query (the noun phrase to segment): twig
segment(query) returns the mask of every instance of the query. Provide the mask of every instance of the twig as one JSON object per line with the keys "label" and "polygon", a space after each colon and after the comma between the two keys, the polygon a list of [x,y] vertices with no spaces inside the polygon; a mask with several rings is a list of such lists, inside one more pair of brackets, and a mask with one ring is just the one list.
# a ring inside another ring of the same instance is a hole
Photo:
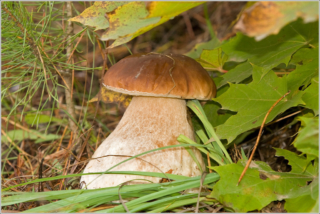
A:
{"label": "twig", "polygon": [[[65,8],[65,4],[63,3],[62,17],[62,29],[65,29],[64,20],[65,22],[64,18]],[[63,41],[63,43],[64,43],[64,42]]]}
{"label": "twig", "polygon": [[[73,49],[73,50],[69,57],[67,61],[68,64],[70,60],[72,57],[72,66],[73,64],[74,65],[74,58],[71,56],[73,56],[74,52],[75,51],[83,36],[86,31],[84,30],[75,46]],[[73,86],[74,82],[74,66],[73,66],[72,72],[72,77],[71,86]],[[71,100],[73,96],[73,87],[71,87],[71,93],[70,91],[71,96]]]}
{"label": "twig", "polygon": [[[211,167],[211,163],[210,159],[209,152],[207,152],[207,158],[208,166]],[[210,167],[209,169],[209,173],[212,173],[212,169]]]}
{"label": "twig", "polygon": [[[107,40],[106,46],[106,50],[102,50],[101,54],[104,54],[103,61],[103,67],[101,72],[100,87],[101,89],[103,86],[102,84],[103,82],[104,73],[107,68],[107,61],[108,49],[107,49],[109,45],[109,43]],[[98,96],[98,102],[96,103],[96,107],[94,117],[94,121],[96,118],[99,107],[99,104],[102,96]],[[98,44],[100,48],[100,44],[98,40]]]}
{"label": "twig", "polygon": [[[134,156],[126,155],[114,155],[110,154],[112,155],[106,155],[95,158],[89,158],[83,161],[78,160],[78,163],[75,163],[69,166],[69,167],[73,167],[79,164],[80,163],[89,162],[87,161],[96,160],[99,162],[99,159],[109,157],[132,157]],[[158,167],[150,162],[147,161],[141,158],[138,157],[134,158],[149,164],[156,168],[157,169],[165,176],[169,183],[170,182],[171,184],[172,180],[170,179],[169,178],[164,171],[163,171]],[[100,175],[98,176],[104,175],[104,173]],[[70,174],[72,174],[71,172]]]}
{"label": "twig", "polygon": [[48,91],[48,95],[49,93],[50,95],[48,86],[47,81],[47,75],[45,65],[40,51],[38,46],[37,45],[37,50],[39,54],[40,61],[41,61],[44,73],[45,81],[45,85],[48,87],[46,87]]}
{"label": "twig", "polygon": [[[21,32],[25,32],[25,30],[23,26],[11,12],[2,4],[2,7],[1,8],[12,18],[15,23],[16,21],[17,26],[20,28]],[[32,47],[36,46],[31,38],[28,36],[29,34],[30,33],[26,32],[27,35],[26,38]],[[33,50],[35,52],[34,48]]]}
{"label": "twig", "polygon": [[[63,173],[65,176],[68,172],[69,167],[71,163],[74,157],[77,161],[77,157],[74,155],[73,151],[71,151],[73,139],[73,132],[71,132],[71,133],[67,149],[68,153],[72,155],[72,157],[67,159],[66,162]],[[63,183],[68,183],[69,179],[70,178],[65,179],[65,177],[60,184],[59,190],[60,189],[61,191]]]}
{"label": "twig", "polygon": [[[28,156],[32,157],[34,157],[30,155],[24,151],[18,146],[14,143],[12,139],[7,135],[3,129],[1,129],[1,132],[7,139],[11,144],[14,147],[20,152],[24,155],[25,155],[26,158],[30,168],[32,168],[31,162],[30,161],[28,157]],[[32,174],[33,176],[33,172],[32,170]]]}
{"label": "twig", "polygon": [[266,124],[266,126],[276,123],[283,120],[295,115],[300,113],[304,110],[306,110],[304,109],[302,110],[300,110],[298,111],[288,115],[278,119],[279,120],[276,120],[270,123]]}
{"label": "twig", "polygon": [[64,137],[67,130],[68,126],[66,126],[61,137],[58,147],[56,151],[57,153],[59,151]]}
{"label": "twig", "polygon": [[95,151],[96,151],[98,147],[98,144],[100,141],[101,136],[100,138],[101,127],[99,127],[97,136],[97,140],[95,144]]}
{"label": "twig", "polygon": [[119,188],[118,191],[118,196],[120,201],[127,213],[130,213],[129,209],[128,209],[121,196],[120,191],[121,188],[129,182],[124,182],[126,183],[122,183]]}
{"label": "twig", "polygon": [[[67,111],[73,119],[76,119],[74,104],[72,99],[71,90],[72,92],[71,88],[73,87],[72,82],[72,77],[69,75],[66,75],[65,78],[65,83],[70,90],[69,91],[66,87],[65,91],[65,95],[67,110],[66,108]],[[73,133],[76,135],[78,127],[77,126],[74,121],[70,118],[69,119],[69,126]],[[68,21],[67,29],[68,41],[71,37],[71,34],[73,30],[73,26],[71,21]],[[68,1],[67,4],[67,15],[68,17],[72,17],[72,2]],[[70,42],[67,47],[66,54],[68,58],[71,56],[72,46],[72,42]],[[70,74],[70,69],[66,69],[66,73]]]}
{"label": "twig", "polygon": [[284,98],[292,91],[289,91],[285,94],[274,103],[268,111],[262,123],[257,139],[254,147],[250,157],[240,177],[238,181],[237,186],[238,186],[242,179],[250,164],[253,158],[255,152],[259,143],[260,137],[261,137],[263,128],[267,118],[275,106]]}
{"label": "twig", "polygon": [[[64,168],[63,175],[66,175],[67,173],[68,167],[70,163],[70,159],[68,159],[66,164]],[[60,184],[59,190],[62,190],[62,187],[65,182],[65,178],[63,178]],[[68,181],[69,180],[66,180],[66,184]]]}
{"label": "twig", "polygon": [[87,131],[87,135],[85,140],[80,148],[80,150],[77,155],[77,159],[76,159],[70,172],[70,174],[73,174],[77,166],[80,162],[81,161],[79,161],[85,148],[90,136],[91,132],[91,131],[93,127],[92,127]]}
{"label": "twig", "polygon": [[74,53],[74,51],[75,51],[83,36],[86,31],[83,31],[83,32],[80,37],[78,41],[73,49],[73,50],[70,55],[67,61],[68,64],[70,60]]}
{"label": "twig", "polygon": [[[88,68],[88,60],[86,60],[86,64],[85,77],[84,92],[83,94],[85,95],[86,93],[87,84]],[[81,108],[82,108],[79,115],[78,123],[80,123],[80,122],[82,115],[83,110],[85,101],[85,97],[87,96],[83,96],[82,100],[82,104]],[[86,55],[86,59],[88,59],[88,54],[89,50],[88,45],[88,35],[86,38],[86,44],[87,50]]]}
{"label": "twig", "polygon": [[30,155],[28,154],[22,150],[21,151],[20,147],[17,146],[13,141],[5,132],[2,128],[1,131],[1,132],[13,146],[20,152],[24,155]]}
{"label": "twig", "polygon": [[15,122],[10,120],[6,117],[1,117],[1,119],[2,119],[21,129],[28,132],[33,134],[40,138],[44,139],[46,138],[40,135],[36,132],[24,127],[24,126],[21,125]]}
{"label": "twig", "polygon": [[195,36],[192,26],[189,16],[187,12],[184,12],[182,15],[184,20],[187,27],[187,29],[190,39],[193,40],[195,39]]}
{"label": "twig", "polygon": [[67,89],[69,90],[69,86],[66,81],[61,74],[57,68],[54,64],[50,59],[46,52],[43,51],[43,52],[46,56],[47,58],[55,69],[56,71],[63,81]]}
{"label": "twig", "polygon": [[[41,179],[42,177],[43,164],[44,158],[42,158],[40,162],[38,173],[39,175],[38,174],[38,179]],[[39,182],[38,185],[38,192],[43,192],[43,187],[42,182]]]}
{"label": "twig", "polygon": [[[73,96],[73,92],[74,78],[74,58],[72,58],[72,68],[71,83],[71,87],[70,96],[71,94],[70,98],[72,101]],[[74,113],[75,112],[75,108],[73,108]],[[75,117],[74,119],[76,119]]]}
{"label": "twig", "polygon": [[224,207],[224,206],[221,205],[219,206],[212,211],[212,213],[217,213],[220,209]]}
{"label": "twig", "polygon": [[105,60],[105,58],[102,48],[101,44],[100,44],[98,36],[96,34],[96,39],[101,55],[102,59]]}
{"label": "twig", "polygon": [[[42,28],[44,28],[45,14],[46,16],[44,8],[43,10],[43,15]],[[41,40],[42,48],[44,47],[44,38],[45,37],[41,36]]]}
{"label": "twig", "polygon": [[201,177],[199,190],[197,202],[196,206],[195,213],[198,213],[199,209],[200,196],[202,187],[203,185],[203,183],[207,174],[207,172],[203,172]]}

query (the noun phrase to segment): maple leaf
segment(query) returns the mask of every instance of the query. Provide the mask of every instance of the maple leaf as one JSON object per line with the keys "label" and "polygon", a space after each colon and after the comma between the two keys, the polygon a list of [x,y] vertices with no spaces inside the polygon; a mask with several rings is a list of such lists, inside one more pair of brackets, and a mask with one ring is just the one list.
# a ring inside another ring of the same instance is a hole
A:
{"label": "maple leaf", "polygon": [[[261,80],[264,70],[264,69],[253,64],[253,80],[249,85],[241,84],[230,84],[230,88],[222,95],[213,100],[216,101],[222,105],[222,109],[227,109],[238,113],[232,116],[223,124],[217,127],[217,135],[222,139],[227,139],[229,143],[236,138],[239,134],[256,127],[259,127],[268,111],[273,104],[288,91],[287,78],[278,78],[273,71],[268,72]],[[270,122],[278,115],[291,107],[304,103],[301,98],[303,92],[300,91],[291,97],[286,97],[275,106],[268,117],[266,123]]]}
{"label": "maple leaf", "polygon": [[306,183],[317,179],[318,175],[318,168],[317,164],[310,164],[310,159],[298,155],[287,150],[277,149],[276,156],[283,156],[288,160],[292,170],[291,172],[278,172],[274,171],[264,162],[256,161],[251,163],[244,177],[238,186],[237,183],[247,161],[241,160],[236,164],[231,164],[215,167],[211,167],[220,174],[220,179],[214,186],[210,198],[214,198],[220,201],[224,206],[233,208],[237,212],[246,212],[256,210],[260,210],[271,202],[277,200],[292,199],[297,197],[297,192],[304,191],[304,195],[307,195],[306,190],[311,188]]}

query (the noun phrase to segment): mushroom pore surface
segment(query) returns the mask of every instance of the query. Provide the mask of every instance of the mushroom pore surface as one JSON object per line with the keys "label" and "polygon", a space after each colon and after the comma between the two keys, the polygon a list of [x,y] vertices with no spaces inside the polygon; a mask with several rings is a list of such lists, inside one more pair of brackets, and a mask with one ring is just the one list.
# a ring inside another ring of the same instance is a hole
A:
{"label": "mushroom pore surface", "polygon": [[[118,163],[132,156],[154,149],[166,146],[180,144],[176,139],[181,133],[194,140],[193,128],[188,124],[187,115],[186,101],[181,99],[169,98],[141,97],[134,97],[115,130],[107,137],[94,153],[93,158],[99,158],[90,160],[83,173],[96,172],[104,172]],[[187,151],[182,147],[174,147],[176,148],[167,149],[147,154],[126,162],[112,169],[111,171],[134,171],[161,172],[187,176],[191,177],[201,175],[200,170]],[[159,182],[162,178],[145,176],[127,175],[105,174],[103,175],[85,175],[81,177],[81,182],[85,181],[88,189],[92,189],[115,186],[133,179],[147,179],[153,182]],[[193,150],[203,170],[204,164],[200,152],[194,148]],[[128,184],[150,183],[146,181],[136,180]]]}

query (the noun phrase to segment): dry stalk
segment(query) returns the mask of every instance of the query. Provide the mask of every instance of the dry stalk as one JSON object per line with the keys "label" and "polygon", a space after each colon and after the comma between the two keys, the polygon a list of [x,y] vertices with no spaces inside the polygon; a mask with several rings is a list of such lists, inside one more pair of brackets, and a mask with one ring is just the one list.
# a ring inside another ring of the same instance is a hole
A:
{"label": "dry stalk", "polygon": [[[67,88],[65,88],[65,96],[67,109],[66,109],[70,116],[74,119],[76,118],[74,104],[72,98],[71,92],[72,84],[72,75],[70,69],[66,69],[66,75],[64,75],[65,83],[67,84]],[[68,37],[67,41],[71,38],[73,30],[73,25],[71,21],[68,21],[67,28],[67,33]],[[75,134],[77,133],[77,126],[74,121],[70,118],[69,119],[69,126],[72,132]],[[67,4],[67,17],[72,17],[72,2],[68,1]],[[70,42],[67,47],[66,52],[67,58],[69,58],[72,52],[73,46],[71,42]]]}
{"label": "dry stalk", "polygon": [[245,174],[245,173],[249,167],[250,164],[253,158],[255,152],[259,143],[261,135],[262,135],[263,128],[265,124],[267,118],[274,107],[284,98],[292,91],[288,91],[288,92],[278,99],[271,107],[266,114],[261,126],[260,129],[256,142],[250,157],[238,181],[237,186],[238,186]]}
{"label": "dry stalk", "polygon": [[[102,50],[101,44],[100,43],[97,37],[96,37],[98,45],[100,49],[103,60],[103,65],[101,73],[100,86],[101,89],[103,86],[102,84],[105,70],[108,70],[107,63],[108,50],[107,47],[109,46],[109,42],[107,40],[106,46],[106,50]],[[98,100],[96,106],[94,117],[94,121],[95,119],[96,118],[99,107],[99,102],[100,104],[101,98],[103,96],[98,96]]]}

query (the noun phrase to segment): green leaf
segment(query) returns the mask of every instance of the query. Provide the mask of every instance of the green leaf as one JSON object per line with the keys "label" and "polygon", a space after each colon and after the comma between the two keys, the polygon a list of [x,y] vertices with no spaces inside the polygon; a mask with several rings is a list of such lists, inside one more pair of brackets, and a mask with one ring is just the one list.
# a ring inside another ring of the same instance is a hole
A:
{"label": "green leaf", "polygon": [[307,154],[315,156],[319,158],[319,119],[317,118],[299,117],[299,119],[302,123],[302,127],[301,127],[298,135],[294,142],[294,146],[300,151]]}
{"label": "green leaf", "polygon": [[230,60],[239,61],[243,61],[248,60],[252,63],[265,69],[265,73],[261,76],[263,77],[270,69],[282,63],[288,64],[291,58],[292,54],[302,47],[309,44],[317,46],[318,42],[318,22],[314,22],[306,24],[300,19],[287,25],[280,31],[278,35],[273,35],[268,37],[263,40],[258,42],[253,38],[251,38],[240,33],[236,34],[238,35],[222,45],[222,50],[229,56]]}
{"label": "green leaf", "polygon": [[228,83],[238,83],[244,80],[252,75],[252,66],[247,60],[247,62],[239,64],[234,68],[228,71],[226,74],[222,75],[223,80],[218,83],[217,88],[219,88],[227,84]]}
{"label": "green leaf", "polygon": [[318,172],[316,168],[311,164],[311,160],[303,156],[299,155],[296,154],[296,153],[283,149],[275,148],[276,152],[276,156],[282,156],[287,160],[290,162],[288,163],[291,167],[292,168],[290,172],[292,173],[301,174],[307,175],[311,177],[314,177],[318,175]]}
{"label": "green leaf", "polygon": [[27,124],[31,125],[35,123],[42,123],[57,122],[62,123],[67,121],[65,120],[59,119],[55,117],[47,115],[39,114],[27,114],[24,119],[24,120]]}
{"label": "green leaf", "polygon": [[190,51],[187,53],[183,55],[185,55],[194,59],[200,58],[201,54],[204,49],[209,50],[211,50],[218,47],[220,44],[219,40],[215,39],[212,39],[207,42],[200,43],[196,44],[194,48]]}
{"label": "green leaf", "polygon": [[284,208],[287,212],[306,213],[319,213],[319,180],[315,179],[312,183],[299,189],[296,191],[291,191],[289,195],[293,197],[287,198]]}
{"label": "green leaf", "polygon": [[222,124],[230,117],[236,113],[234,113],[229,111],[221,110],[221,106],[215,102],[211,101],[208,101],[203,107],[203,109],[209,121],[213,127],[215,127]]}
{"label": "green leaf", "polygon": [[118,2],[115,1],[111,2],[104,2],[96,1],[92,6],[86,9],[78,16],[77,16],[70,19],[68,20],[71,21],[79,22],[87,26],[95,27],[95,31],[108,28],[110,25],[108,20],[106,17],[106,13],[107,15],[110,13],[120,6],[125,4],[129,2],[122,1]]}
{"label": "green leaf", "polygon": [[318,46],[314,48],[302,48],[300,49],[293,55],[291,61],[290,59],[290,63],[295,65],[298,66],[302,66],[310,63],[314,61],[318,61],[318,54],[319,48]]}
{"label": "green leaf", "polygon": [[121,37],[127,38],[129,42],[131,39],[131,37],[125,36],[136,31],[141,28],[143,28],[149,25],[159,22],[161,18],[159,17],[154,17],[145,19],[149,14],[149,13],[144,2],[130,2],[119,7],[111,14],[107,17],[110,23],[110,26],[107,32],[102,35],[100,39],[104,41],[120,39],[125,40]]}
{"label": "green leaf", "polygon": [[[45,135],[38,132],[34,130],[30,130],[30,132],[29,132],[22,130],[12,130],[6,133],[11,140],[13,141],[17,141],[19,142],[25,139],[36,140],[35,143],[39,143],[47,141],[51,141],[53,140],[60,139],[61,136],[52,134]],[[5,143],[9,141],[8,140],[5,136],[1,136],[1,141]]]}
{"label": "green leaf", "polygon": [[[216,98],[213,100],[218,102],[222,105],[222,109],[226,109],[237,112],[237,114],[232,116],[223,124],[217,127],[217,135],[222,139],[227,139],[229,143],[233,140],[240,134],[253,128],[261,126],[263,120],[268,111],[275,102],[281,97],[288,92],[287,82],[286,78],[278,78],[273,71],[268,72],[261,80],[261,78],[264,72],[263,68],[253,65],[253,81],[249,84],[230,84],[230,88],[227,92]],[[266,123],[270,122],[278,115],[291,107],[304,103],[301,99],[303,92],[299,92],[292,97],[286,97],[275,106],[268,117]]]}
{"label": "green leaf", "polygon": [[239,185],[237,186],[238,180],[244,168],[246,161],[240,161],[236,164],[231,164],[222,166],[214,167],[220,176],[220,179],[213,188],[213,190],[210,197],[212,197],[218,200],[225,206],[233,208],[237,212],[246,212],[254,210],[260,210],[271,202],[277,200],[282,200],[288,198],[287,194],[291,191],[297,190],[306,185],[308,181],[312,180],[312,177],[303,174],[299,174],[288,172],[275,172],[264,162],[252,162],[245,175]]}
{"label": "green leaf", "polygon": [[296,53],[293,57],[293,62],[299,62],[295,65],[297,65],[296,69],[290,73],[287,77],[288,83],[288,89],[292,91],[293,92],[298,92],[300,86],[304,85],[306,86],[310,83],[312,78],[318,75],[319,70],[318,53],[319,49],[318,47],[310,49],[304,48],[303,48]]}
{"label": "green leaf", "polygon": [[287,150],[280,149],[276,149],[276,156],[284,156],[289,162],[292,167],[291,173],[303,174],[312,176],[313,180],[310,184],[298,189],[295,189],[288,192],[286,202],[284,208],[289,212],[319,212],[318,206],[319,202],[319,198],[318,185],[319,185],[318,178],[318,159],[313,162],[315,163],[310,162],[310,159],[298,155],[294,153]]}
{"label": "green leaf", "polygon": [[317,77],[312,79],[311,84],[305,91],[304,95],[302,97],[303,101],[306,103],[306,107],[313,110],[316,116],[317,115],[319,114],[319,77]]}
{"label": "green leaf", "polygon": [[[301,174],[308,175],[314,179],[310,184],[298,189],[294,189],[288,192],[286,201],[285,205],[285,209],[289,212],[319,212],[318,206],[319,204],[319,197],[318,184],[319,186],[318,178],[319,174],[318,165],[318,159],[314,160],[314,163],[312,163],[310,158],[305,158],[304,156],[296,154],[287,150],[280,149],[276,149],[276,155],[285,157],[289,162],[292,168],[291,173]],[[309,128],[308,132],[312,132],[313,130]],[[311,117],[307,119],[313,120]],[[301,133],[297,136],[299,137]]]}
{"label": "green leaf", "polygon": [[228,58],[228,56],[227,55],[222,53],[222,49],[220,48],[215,48],[217,49],[209,50],[203,50],[201,54],[199,59],[196,60],[207,70],[217,70],[221,72],[226,72],[223,70],[223,66],[226,61]]}
{"label": "green leaf", "polygon": [[79,22],[87,26],[93,27],[97,30],[101,30],[101,40],[107,41],[108,40],[116,40],[107,48],[112,48],[118,46],[127,42],[178,15],[183,12],[203,3],[204,2],[158,2],[154,1],[145,3],[145,2],[134,1],[136,2],[95,2],[94,5],[88,8],[84,11],[80,15],[70,19],[72,21]]}

